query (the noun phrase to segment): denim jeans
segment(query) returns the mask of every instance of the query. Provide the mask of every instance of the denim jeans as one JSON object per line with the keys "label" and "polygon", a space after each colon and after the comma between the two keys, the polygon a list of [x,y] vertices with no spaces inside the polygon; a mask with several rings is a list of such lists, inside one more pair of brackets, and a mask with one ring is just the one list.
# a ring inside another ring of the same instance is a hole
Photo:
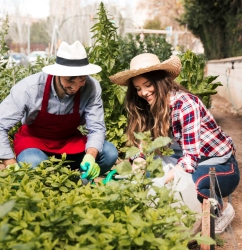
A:
{"label": "denim jeans", "polygon": [[[100,166],[101,172],[100,170],[100,175],[104,174],[105,173],[110,170],[116,161],[118,157],[118,152],[114,145],[108,141],[104,141],[103,151],[99,153],[96,159],[96,163]],[[53,154],[44,152],[36,148],[29,148],[24,150],[19,154],[17,158],[17,162],[23,162],[30,163],[32,168],[36,168],[42,161],[47,160],[48,160],[50,155],[51,156],[55,154]],[[68,163],[70,165],[71,169],[80,169],[80,164],[85,154],[85,152],[78,154],[71,154],[67,155],[67,160],[71,160],[74,162]],[[56,158],[61,158],[61,155],[55,155]]]}
{"label": "denim jeans", "polygon": [[192,175],[193,180],[196,186],[199,201],[201,202],[205,199],[208,199],[210,196],[210,179],[209,172],[211,167],[215,168],[215,197],[218,201],[221,208],[222,206],[222,197],[226,197],[232,193],[236,188],[239,183],[240,179],[240,174],[237,161],[234,155],[231,156],[225,163],[217,165],[204,165],[198,166],[196,170]]}

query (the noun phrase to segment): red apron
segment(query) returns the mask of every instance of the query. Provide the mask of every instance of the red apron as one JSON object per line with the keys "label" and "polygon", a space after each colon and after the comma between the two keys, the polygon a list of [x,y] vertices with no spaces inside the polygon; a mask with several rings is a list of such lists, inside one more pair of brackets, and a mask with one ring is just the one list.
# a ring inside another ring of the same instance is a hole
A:
{"label": "red apron", "polygon": [[79,106],[80,102],[80,90],[75,94],[74,101],[73,113],[69,114],[61,115],[51,114],[47,112],[48,102],[50,96],[52,75],[48,75],[44,92],[42,105],[41,109],[36,117],[34,121],[31,125],[22,125],[18,131],[15,135],[14,144],[14,150],[17,157],[24,149],[30,148],[37,148],[46,152],[56,154],[60,154],[64,153],[71,154],[81,153],[81,152],[85,151],[85,146],[87,139],[85,135],[84,137],[78,129],[80,122]]}

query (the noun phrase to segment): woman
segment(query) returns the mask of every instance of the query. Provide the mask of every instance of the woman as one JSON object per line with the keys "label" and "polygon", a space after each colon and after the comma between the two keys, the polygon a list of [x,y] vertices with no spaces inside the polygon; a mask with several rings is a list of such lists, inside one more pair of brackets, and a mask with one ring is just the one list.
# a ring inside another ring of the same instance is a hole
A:
{"label": "woman", "polygon": [[[197,96],[190,93],[180,85],[176,83],[174,79],[180,74],[181,64],[179,57],[173,56],[162,63],[155,54],[145,53],[137,56],[132,59],[130,65],[130,69],[116,74],[110,77],[112,82],[119,85],[127,86],[126,101],[126,107],[128,114],[128,124],[127,131],[128,141],[130,145],[139,145],[134,136],[134,132],[139,132],[150,131],[154,139],[160,136],[168,136],[172,137],[174,142],[173,147],[175,152],[176,164],[176,168],[181,169],[192,174],[192,178],[195,183],[200,202],[210,197],[210,188],[209,171],[211,167],[215,167],[217,181],[215,191],[219,204],[219,208],[220,212],[215,222],[215,233],[223,233],[225,229],[231,222],[235,215],[235,211],[230,203],[223,202],[222,197],[226,197],[232,193],[238,185],[240,178],[238,166],[235,156],[235,147],[231,137],[225,134],[217,124],[209,111]],[[172,168],[167,175],[166,183],[174,179],[174,171]],[[133,157],[137,160],[142,161],[143,155],[141,153]]]}

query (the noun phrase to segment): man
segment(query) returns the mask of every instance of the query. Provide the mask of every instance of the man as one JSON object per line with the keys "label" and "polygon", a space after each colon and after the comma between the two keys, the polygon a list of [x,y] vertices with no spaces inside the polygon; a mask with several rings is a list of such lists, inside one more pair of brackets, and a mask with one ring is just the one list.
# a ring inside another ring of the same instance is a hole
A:
{"label": "man", "polygon": [[[0,105],[0,158],[5,166],[22,162],[30,163],[34,169],[41,161],[47,160],[49,156],[54,155],[58,157],[65,152],[67,155],[67,159],[75,161],[69,165],[74,169],[81,167],[85,172],[82,177],[88,179],[92,179],[108,171],[113,165],[117,159],[118,155],[117,150],[112,143],[105,141],[105,127],[103,105],[101,97],[101,88],[99,82],[94,78],[88,75],[98,73],[102,69],[97,65],[89,63],[84,46],[78,40],[71,45],[64,42],[61,43],[58,50],[55,64],[44,67],[41,72],[28,76],[12,87],[10,93]],[[14,153],[12,150],[8,138],[8,131],[19,122],[20,120],[22,124],[15,136],[14,141]],[[81,124],[85,124],[88,132],[87,136],[82,135],[78,128]]]}

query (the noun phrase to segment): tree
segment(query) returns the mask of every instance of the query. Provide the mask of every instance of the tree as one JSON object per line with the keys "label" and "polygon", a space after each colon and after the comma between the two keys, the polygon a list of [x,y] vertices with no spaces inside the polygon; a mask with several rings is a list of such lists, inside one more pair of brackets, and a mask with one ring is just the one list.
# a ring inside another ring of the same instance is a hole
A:
{"label": "tree", "polygon": [[242,30],[242,0],[225,0],[221,1],[217,0],[210,1],[196,0],[184,0],[184,14],[181,16],[180,21],[181,24],[188,24],[188,29],[192,31],[195,36],[199,37],[203,44],[204,45],[205,53],[208,59],[218,59],[236,56],[241,55],[242,51],[242,38],[241,34]]}
{"label": "tree", "polygon": [[48,46],[48,43],[50,40],[49,36],[46,30],[46,22],[44,21],[39,21],[41,22],[36,22],[31,25],[31,34],[30,39],[31,43],[44,44],[46,46]]}
{"label": "tree", "polygon": [[145,0],[140,0],[140,3],[137,8],[138,11],[144,9],[148,10],[147,11],[147,15],[151,20],[154,19],[158,18],[160,21],[162,25],[162,27],[171,26],[175,29],[181,29],[180,24],[176,19],[178,17],[184,12],[184,10],[180,0],[162,0],[164,1],[156,0],[150,0],[149,2]]}
{"label": "tree", "polygon": [[157,17],[155,17],[155,18],[147,20],[145,23],[143,28],[146,29],[153,29],[157,30],[164,29],[161,24],[161,22],[159,18]]}
{"label": "tree", "polygon": [[184,31],[184,33],[175,36],[174,33],[171,37],[171,43],[174,47],[178,45],[182,51],[188,49],[193,50],[196,40],[190,32],[186,32],[186,23],[182,26],[178,19],[184,13],[184,9],[182,4],[182,0],[152,0],[148,1],[144,0],[140,0],[139,4],[137,8],[137,13],[140,13],[141,10],[146,10],[146,16],[148,19],[145,24],[145,29],[149,23],[150,26],[149,20],[158,19],[160,20],[160,26],[164,29],[169,26],[171,26],[173,31]]}

